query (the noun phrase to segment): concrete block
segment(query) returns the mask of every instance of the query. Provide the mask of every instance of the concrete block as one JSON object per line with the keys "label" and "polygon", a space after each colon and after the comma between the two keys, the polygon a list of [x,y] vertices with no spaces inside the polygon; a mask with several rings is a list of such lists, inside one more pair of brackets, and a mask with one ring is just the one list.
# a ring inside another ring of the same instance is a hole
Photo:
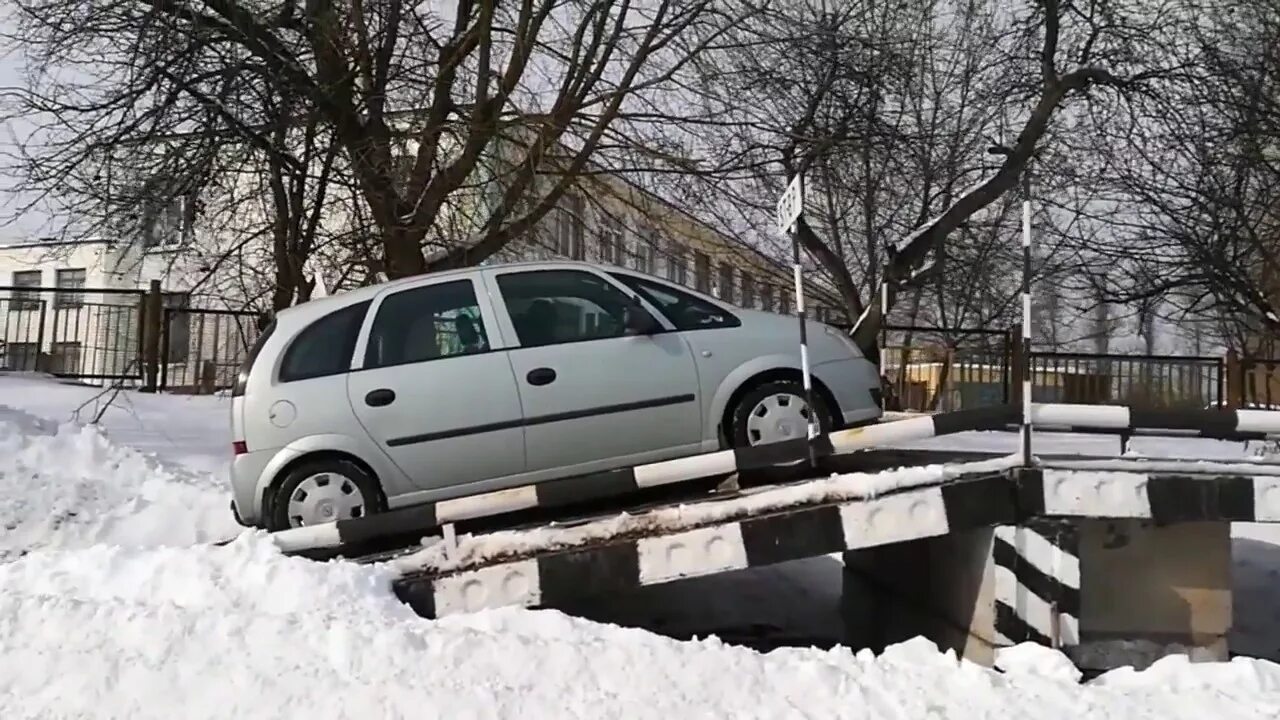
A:
{"label": "concrete block", "polygon": [[1165,654],[1182,653],[1196,660],[1227,660],[1228,654],[1227,636],[1232,626],[1232,591],[1230,522],[1188,522],[1160,527],[1148,521],[1085,519],[1080,524],[1081,599],[1080,644],[1070,653],[1080,666],[1089,669],[1108,669],[1130,664],[1141,669]]}
{"label": "concrete block", "polygon": [[975,662],[990,665],[994,660],[994,589],[990,561],[993,530],[981,529],[857,550],[844,552],[841,614],[845,624],[845,642],[854,647],[870,647],[878,651],[891,644],[922,636]]}

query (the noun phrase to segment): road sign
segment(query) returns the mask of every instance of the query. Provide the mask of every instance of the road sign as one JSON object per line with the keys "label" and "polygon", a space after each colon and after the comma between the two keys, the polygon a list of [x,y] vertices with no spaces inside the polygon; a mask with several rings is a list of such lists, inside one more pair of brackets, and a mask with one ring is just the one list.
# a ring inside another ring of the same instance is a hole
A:
{"label": "road sign", "polygon": [[786,190],[778,201],[776,209],[776,218],[779,230],[788,234],[792,232],[795,224],[803,212],[804,199],[803,194],[803,181],[801,175],[796,175],[790,182]]}

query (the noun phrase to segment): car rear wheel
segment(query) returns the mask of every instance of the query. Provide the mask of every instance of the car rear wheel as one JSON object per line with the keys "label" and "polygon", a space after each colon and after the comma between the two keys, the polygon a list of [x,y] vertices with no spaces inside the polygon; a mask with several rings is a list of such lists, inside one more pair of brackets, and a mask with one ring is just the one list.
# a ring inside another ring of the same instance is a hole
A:
{"label": "car rear wheel", "polygon": [[367,516],[382,510],[377,481],[355,463],[337,458],[327,458],[300,464],[289,472],[274,494],[270,513],[268,529],[272,531],[308,526]]}
{"label": "car rear wheel", "polygon": [[[806,438],[810,411],[802,384],[798,381],[782,380],[764,383],[749,390],[739,398],[732,416],[730,437],[733,447],[752,446],[797,439]],[[833,424],[831,412],[820,393],[815,389],[812,394],[818,422],[821,432],[830,432]]]}

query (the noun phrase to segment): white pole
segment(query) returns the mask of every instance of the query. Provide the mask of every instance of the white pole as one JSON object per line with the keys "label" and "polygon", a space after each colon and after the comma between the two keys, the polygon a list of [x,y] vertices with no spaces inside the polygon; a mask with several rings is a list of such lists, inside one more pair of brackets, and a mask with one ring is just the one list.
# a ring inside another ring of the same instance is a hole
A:
{"label": "white pole", "polygon": [[1032,375],[1031,370],[1031,328],[1032,324],[1031,273],[1032,213],[1030,191],[1029,168],[1023,173],[1022,248],[1023,261],[1022,276],[1022,355],[1023,359],[1022,396],[1023,402],[1021,436],[1021,450],[1025,467],[1031,465]]}
{"label": "white pole", "polygon": [[[800,224],[804,220],[802,210],[790,228],[793,250],[793,275],[796,304],[796,313],[799,324],[800,336],[800,353],[802,376],[802,384],[805,395],[805,401],[809,409],[807,420],[807,438],[809,442],[809,457],[811,467],[816,465],[812,443],[818,434],[816,415],[816,408],[813,402],[809,357],[807,349],[807,326],[805,312],[803,276],[799,238]],[[802,174],[797,177],[799,202],[803,202],[804,194],[804,183]]]}

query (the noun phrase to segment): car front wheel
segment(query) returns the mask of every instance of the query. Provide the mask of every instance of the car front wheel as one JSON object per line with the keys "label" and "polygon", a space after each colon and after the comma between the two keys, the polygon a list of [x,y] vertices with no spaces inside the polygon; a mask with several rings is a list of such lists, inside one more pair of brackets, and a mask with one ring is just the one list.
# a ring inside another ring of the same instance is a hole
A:
{"label": "car front wheel", "polygon": [[[738,447],[752,446],[805,438],[811,410],[805,400],[805,393],[801,382],[789,380],[780,380],[761,384],[744,393],[735,406],[732,416],[730,439],[733,446]],[[821,433],[829,432],[833,425],[832,413],[820,394],[815,388],[812,393],[818,423]]]}

